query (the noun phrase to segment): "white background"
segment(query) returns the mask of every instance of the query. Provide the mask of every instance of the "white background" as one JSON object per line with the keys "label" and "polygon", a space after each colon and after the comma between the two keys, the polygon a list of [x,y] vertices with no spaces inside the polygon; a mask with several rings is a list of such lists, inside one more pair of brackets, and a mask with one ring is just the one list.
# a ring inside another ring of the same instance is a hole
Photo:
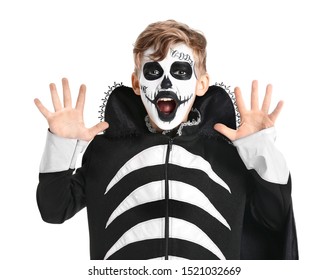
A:
{"label": "white background", "polygon": [[240,86],[245,97],[249,99],[251,81],[258,78],[262,95],[268,82],[273,84],[275,104],[282,98],[286,103],[277,123],[277,145],[284,154],[290,167],[293,180],[293,197],[301,260],[296,263],[268,262],[238,262],[249,276],[267,274],[267,279],[288,275],[315,275],[326,274],[328,247],[328,142],[327,138],[328,118],[327,107],[329,91],[327,86],[329,70],[328,11],[324,1],[317,0],[307,1],[242,1],[183,0],[145,1],[66,0],[46,1],[0,0],[0,109],[2,180],[0,192],[0,210],[1,224],[0,237],[1,275],[8,275],[4,279],[24,279],[39,275],[43,279],[54,279],[66,275],[74,279],[87,278],[87,269],[93,262],[89,261],[88,229],[86,211],[82,211],[70,220],[61,225],[46,224],[41,220],[37,207],[35,195],[38,178],[38,168],[45,141],[47,126],[46,122],[33,103],[33,98],[38,97],[51,109],[51,104],[48,84],[53,81],[60,86],[62,76],[69,78],[74,99],[81,83],[87,84],[87,97],[84,120],[89,127],[98,121],[98,108],[108,85],[118,81],[130,86],[130,76],[133,69],[132,50],[136,37],[149,23],[160,20],[176,19],[204,32],[208,40],[208,71],[213,82],[223,82],[231,87]]}

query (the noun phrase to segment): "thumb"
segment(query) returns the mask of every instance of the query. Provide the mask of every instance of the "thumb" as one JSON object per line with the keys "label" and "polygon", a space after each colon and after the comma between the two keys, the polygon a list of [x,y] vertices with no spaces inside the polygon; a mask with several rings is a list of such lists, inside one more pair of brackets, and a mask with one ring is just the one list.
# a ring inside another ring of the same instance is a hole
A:
{"label": "thumb", "polygon": [[89,133],[92,137],[90,138],[92,138],[99,133],[105,130],[109,127],[109,124],[106,122],[101,122],[99,123],[94,126],[90,128],[89,129]]}
{"label": "thumb", "polygon": [[223,124],[219,123],[218,123],[214,125],[214,129],[218,132],[225,136],[232,141],[234,141],[236,137],[236,130],[230,128]]}

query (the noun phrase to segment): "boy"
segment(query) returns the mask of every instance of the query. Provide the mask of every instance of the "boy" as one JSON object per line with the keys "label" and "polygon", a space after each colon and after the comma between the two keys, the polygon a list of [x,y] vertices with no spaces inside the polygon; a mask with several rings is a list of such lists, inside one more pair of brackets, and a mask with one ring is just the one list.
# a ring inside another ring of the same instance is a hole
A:
{"label": "boy", "polygon": [[[227,93],[219,87],[209,85],[209,77],[206,71],[206,40],[203,35],[183,24],[170,20],[151,24],[137,37],[134,49],[135,70],[132,76],[132,88],[120,86],[111,92],[105,105],[105,121],[89,129],[83,125],[83,111],[86,87],[81,85],[75,109],[72,104],[68,81],[63,78],[64,108],[60,102],[55,85],[51,84],[50,89],[55,112],[51,113],[36,99],[35,104],[48,121],[49,131],[45,151],[41,162],[37,197],[39,209],[44,220],[53,223],[63,223],[86,205],[89,223],[91,259],[230,259],[253,258],[297,258],[297,253],[291,204],[291,184],[289,172],[284,159],[274,146],[275,131],[273,126],[282,106],[281,101],[269,115],[272,87],[267,85],[266,94],[260,110],[258,106],[258,88],[256,80],[252,84],[251,111],[245,107],[239,88],[235,88],[235,96],[241,119],[241,125],[236,129],[235,109]],[[83,150],[89,141],[91,141],[83,156],[82,166],[73,174],[77,154]],[[287,226],[291,226],[287,233],[293,236],[293,241],[285,245]],[[263,246],[274,242],[273,248]]]}

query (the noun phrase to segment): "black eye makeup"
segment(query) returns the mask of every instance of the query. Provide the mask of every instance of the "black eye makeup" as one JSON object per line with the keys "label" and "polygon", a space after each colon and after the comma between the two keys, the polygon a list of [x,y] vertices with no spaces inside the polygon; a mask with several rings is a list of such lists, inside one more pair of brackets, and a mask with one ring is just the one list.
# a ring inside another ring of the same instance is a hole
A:
{"label": "black eye makeup", "polygon": [[173,63],[170,70],[170,74],[175,78],[181,80],[189,80],[191,77],[193,73],[193,70],[190,64],[186,62],[180,62],[178,61]]}
{"label": "black eye makeup", "polygon": [[143,71],[144,77],[148,80],[154,80],[158,79],[162,76],[164,72],[161,66],[158,62],[148,62],[144,64]]}

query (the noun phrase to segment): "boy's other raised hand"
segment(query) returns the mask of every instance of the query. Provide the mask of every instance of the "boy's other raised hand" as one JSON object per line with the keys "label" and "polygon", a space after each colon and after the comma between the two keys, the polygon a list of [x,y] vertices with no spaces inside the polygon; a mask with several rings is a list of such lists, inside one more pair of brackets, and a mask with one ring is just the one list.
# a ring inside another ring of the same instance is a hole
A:
{"label": "boy's other raised hand", "polygon": [[258,93],[258,82],[253,80],[252,84],[251,99],[251,108],[252,109],[248,110],[245,105],[242,96],[241,91],[238,87],[234,89],[236,100],[237,106],[240,113],[241,123],[239,127],[235,130],[228,127],[223,124],[217,123],[214,127],[215,130],[224,135],[232,141],[245,137],[262,130],[270,127],[274,126],[276,120],[281,110],[283,105],[282,101],[279,102],[271,114],[268,113],[271,101],[272,89],[272,85],[267,85],[266,89],[266,93],[261,108],[259,108]]}
{"label": "boy's other raised hand", "polygon": [[109,126],[107,122],[101,122],[90,128],[86,128],[84,123],[83,114],[85,101],[86,89],[86,85],[80,85],[79,94],[74,109],[72,106],[71,94],[68,81],[66,78],[62,78],[63,96],[63,106],[60,100],[55,84],[51,83],[50,86],[51,97],[54,108],[54,112],[49,111],[37,98],[34,100],[35,104],[44,117],[46,118],[51,132],[58,136],[66,138],[83,140],[88,141],[92,140],[97,134],[105,130]]}

